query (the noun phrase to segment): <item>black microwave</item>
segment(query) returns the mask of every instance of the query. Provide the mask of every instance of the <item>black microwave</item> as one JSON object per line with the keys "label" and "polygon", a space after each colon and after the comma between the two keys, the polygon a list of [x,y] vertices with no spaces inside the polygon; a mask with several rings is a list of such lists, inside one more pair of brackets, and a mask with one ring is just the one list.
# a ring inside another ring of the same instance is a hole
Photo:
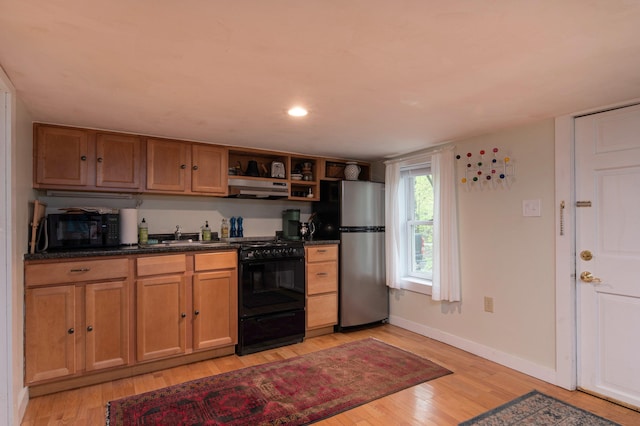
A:
{"label": "black microwave", "polygon": [[90,248],[113,247],[118,246],[120,242],[119,233],[119,214],[68,213],[66,214],[49,214],[47,217],[47,245],[48,249],[71,249]]}

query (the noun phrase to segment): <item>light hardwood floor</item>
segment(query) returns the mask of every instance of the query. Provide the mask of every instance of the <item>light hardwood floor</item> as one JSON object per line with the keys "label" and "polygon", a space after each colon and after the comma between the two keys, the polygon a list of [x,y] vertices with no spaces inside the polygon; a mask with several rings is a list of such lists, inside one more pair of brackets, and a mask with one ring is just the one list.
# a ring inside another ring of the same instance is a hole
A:
{"label": "light hardwood floor", "polygon": [[640,425],[640,413],[577,391],[568,391],[436,341],[391,325],[347,333],[337,333],[308,339],[302,343],[240,357],[233,355],[88,387],[35,398],[30,401],[22,425],[104,425],[105,404],[110,400],[240,368],[283,359],[323,349],[367,337],[373,337],[429,359],[453,371],[455,373],[398,392],[317,423],[325,426],[364,425],[455,425],[535,389],[624,425]]}

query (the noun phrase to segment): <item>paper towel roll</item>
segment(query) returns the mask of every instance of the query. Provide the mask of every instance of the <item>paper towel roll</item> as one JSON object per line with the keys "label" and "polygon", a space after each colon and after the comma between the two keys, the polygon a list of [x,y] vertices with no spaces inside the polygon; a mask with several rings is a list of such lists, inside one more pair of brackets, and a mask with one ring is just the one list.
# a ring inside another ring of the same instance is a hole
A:
{"label": "paper towel roll", "polygon": [[120,209],[119,215],[120,223],[120,245],[136,245],[138,242],[138,237],[137,233],[138,225],[138,214],[137,209]]}

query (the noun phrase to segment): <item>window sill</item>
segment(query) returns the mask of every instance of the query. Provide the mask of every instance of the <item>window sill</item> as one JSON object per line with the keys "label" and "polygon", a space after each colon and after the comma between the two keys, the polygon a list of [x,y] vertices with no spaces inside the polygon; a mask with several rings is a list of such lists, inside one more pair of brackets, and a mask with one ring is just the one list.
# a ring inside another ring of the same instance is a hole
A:
{"label": "window sill", "polygon": [[403,285],[403,289],[410,291],[427,295],[432,295],[432,280],[421,279],[413,277],[403,277],[402,280]]}

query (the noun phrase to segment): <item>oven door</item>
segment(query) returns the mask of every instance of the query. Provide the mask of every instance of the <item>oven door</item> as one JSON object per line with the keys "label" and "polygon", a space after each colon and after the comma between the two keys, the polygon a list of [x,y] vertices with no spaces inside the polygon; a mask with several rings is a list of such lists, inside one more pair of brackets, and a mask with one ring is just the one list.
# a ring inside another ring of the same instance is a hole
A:
{"label": "oven door", "polygon": [[240,262],[239,277],[240,281],[239,302],[239,309],[240,319],[254,316],[305,308],[305,273],[304,258],[277,258],[246,261]]}

